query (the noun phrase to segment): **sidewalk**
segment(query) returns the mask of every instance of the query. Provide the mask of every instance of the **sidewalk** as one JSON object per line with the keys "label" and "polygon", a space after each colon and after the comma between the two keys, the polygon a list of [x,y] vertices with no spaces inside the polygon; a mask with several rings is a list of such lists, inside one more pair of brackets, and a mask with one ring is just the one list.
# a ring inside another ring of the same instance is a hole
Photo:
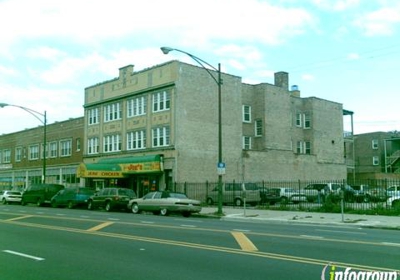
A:
{"label": "sidewalk", "polygon": [[[219,219],[224,220],[240,220],[265,221],[274,221],[296,223],[324,224],[335,225],[352,225],[362,227],[396,229],[400,230],[400,216],[363,215],[359,214],[324,213],[314,212],[288,211],[270,210],[248,209],[228,207],[224,207],[223,210],[224,215]],[[203,207],[200,213],[201,215],[216,216],[217,208],[215,207]]]}

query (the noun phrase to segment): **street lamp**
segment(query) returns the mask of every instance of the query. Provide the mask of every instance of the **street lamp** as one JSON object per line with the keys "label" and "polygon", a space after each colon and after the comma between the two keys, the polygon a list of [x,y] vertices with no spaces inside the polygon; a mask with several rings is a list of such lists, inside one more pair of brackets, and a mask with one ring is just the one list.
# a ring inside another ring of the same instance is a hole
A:
{"label": "street lamp", "polygon": [[[221,102],[221,87],[223,83],[221,76],[221,66],[218,62],[218,69],[211,65],[205,61],[187,52],[178,49],[167,47],[161,47],[161,51],[165,54],[167,54],[171,51],[177,51],[183,53],[187,55],[197,62],[203,69],[205,69],[218,86],[218,162],[217,166],[219,171],[218,174],[218,209],[217,214],[221,215],[223,214],[222,209],[222,175],[224,172],[225,165],[222,161],[222,125]],[[218,77],[216,78],[205,65],[206,65],[218,73]],[[220,171],[221,168],[224,171]]]}
{"label": "street lamp", "polygon": [[[45,113],[41,113],[29,108],[17,105],[15,105],[4,103],[0,103],[0,108],[3,108],[7,106],[10,106],[19,108],[31,114],[32,115],[42,123],[44,127],[43,146],[43,163],[42,180],[43,185],[46,181],[46,136],[47,132],[46,130],[47,122],[46,111],[43,112]],[[43,121],[40,117],[39,116],[43,117]]]}

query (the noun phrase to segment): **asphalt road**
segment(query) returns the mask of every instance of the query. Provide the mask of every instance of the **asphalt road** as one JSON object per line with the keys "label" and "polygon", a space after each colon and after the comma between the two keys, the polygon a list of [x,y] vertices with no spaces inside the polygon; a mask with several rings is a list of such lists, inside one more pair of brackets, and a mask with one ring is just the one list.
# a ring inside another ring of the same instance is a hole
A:
{"label": "asphalt road", "polygon": [[151,215],[134,215],[130,213],[61,209],[34,206],[0,205],[0,279],[8,280],[21,279],[31,280],[94,279],[273,279],[321,279],[322,271],[326,269],[323,279],[329,279],[333,264],[337,271],[343,271],[347,268],[360,271],[391,271],[400,270],[400,240],[398,231],[370,229],[362,229],[350,226],[297,225],[284,223],[228,221],[197,217],[185,218],[178,216],[163,217]]}

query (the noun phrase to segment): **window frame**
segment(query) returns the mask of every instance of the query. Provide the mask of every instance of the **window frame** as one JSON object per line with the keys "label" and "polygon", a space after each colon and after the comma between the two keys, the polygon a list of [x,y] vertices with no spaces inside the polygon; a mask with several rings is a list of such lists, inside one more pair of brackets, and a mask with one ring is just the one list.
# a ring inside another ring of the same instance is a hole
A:
{"label": "window frame", "polygon": [[242,121],[245,123],[251,123],[252,119],[251,117],[251,113],[252,109],[250,105],[242,105]]}

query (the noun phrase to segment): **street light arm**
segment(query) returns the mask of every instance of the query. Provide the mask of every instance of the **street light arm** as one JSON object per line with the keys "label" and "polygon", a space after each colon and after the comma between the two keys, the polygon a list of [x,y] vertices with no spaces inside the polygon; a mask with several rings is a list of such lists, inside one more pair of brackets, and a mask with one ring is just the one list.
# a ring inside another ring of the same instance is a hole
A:
{"label": "street light arm", "polygon": [[[41,113],[35,110],[25,107],[17,105],[10,104],[4,103],[0,103],[0,107],[2,108],[8,106],[16,107],[21,109],[29,113],[35,117],[37,119],[44,125],[46,124],[46,111],[45,113]],[[45,118],[44,119],[43,121],[38,115],[39,115]]]}
{"label": "street light arm", "polygon": [[220,74],[220,69],[218,69],[213,66],[207,62],[196,56],[185,51],[173,48],[165,47],[161,47],[161,49],[164,54],[168,54],[171,51],[175,51],[183,53],[189,56],[205,69],[212,78],[217,84],[218,85],[222,85],[222,79],[219,77],[217,80],[214,76],[205,65],[209,66],[211,68],[215,71],[219,72]]}
{"label": "street light arm", "polygon": [[[4,103],[0,103],[0,108],[3,108],[7,106],[10,106],[19,108],[27,112],[33,116],[40,121],[43,125],[44,130],[43,139],[43,163],[42,180],[43,184],[46,183],[46,157],[47,137],[47,118],[46,111],[43,112],[45,113],[41,113],[37,111],[23,106],[15,105]],[[43,116],[43,120],[39,117],[39,116]]]}

